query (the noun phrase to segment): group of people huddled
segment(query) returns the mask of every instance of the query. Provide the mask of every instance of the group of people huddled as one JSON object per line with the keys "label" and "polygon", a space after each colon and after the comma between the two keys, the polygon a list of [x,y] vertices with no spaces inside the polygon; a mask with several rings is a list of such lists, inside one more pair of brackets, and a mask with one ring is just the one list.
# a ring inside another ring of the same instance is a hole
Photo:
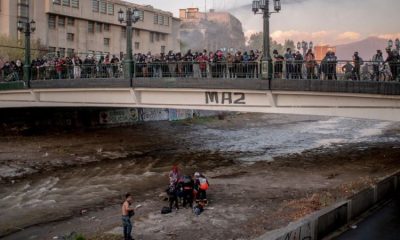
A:
{"label": "group of people huddled", "polygon": [[[182,207],[186,208],[189,207],[193,210],[196,215],[200,215],[203,211],[205,206],[208,204],[207,195],[207,191],[210,185],[207,179],[202,173],[196,172],[193,176],[189,175],[183,175],[177,166],[173,166],[173,167],[169,174],[169,184],[166,190],[168,196],[169,204],[169,208],[162,208],[162,213],[165,214],[172,212],[173,209],[179,210],[180,203],[182,203]],[[197,203],[194,207],[193,203]]]}
{"label": "group of people huddled", "polygon": [[[169,173],[169,183],[166,192],[169,203],[169,207],[162,207],[161,214],[170,214],[174,208],[177,212],[181,206],[185,208],[190,207],[195,215],[199,216],[204,211],[205,207],[208,203],[207,196],[207,191],[210,185],[207,179],[203,174],[196,172],[193,176],[189,175],[183,175],[176,164]],[[126,193],[124,202],[122,204],[122,221],[124,240],[133,240],[132,235],[133,224],[131,219],[135,214],[136,210],[142,207],[140,204],[135,207],[133,205],[134,200],[132,195],[130,193]]]}
{"label": "group of people huddled", "polygon": [[389,65],[387,75],[390,75],[390,79],[385,80],[397,80],[400,72],[400,56],[397,50],[386,49],[388,57],[385,61],[381,50],[377,50],[377,52],[373,57],[371,63],[373,70],[372,74],[369,73],[369,64],[364,64],[364,60],[360,57],[358,52],[355,52],[352,58],[352,62],[347,60],[344,64],[339,62],[335,52],[329,50],[321,62],[316,61],[315,55],[310,48],[304,56],[298,51],[293,53],[289,47],[283,56],[279,54],[277,50],[273,50],[274,70],[274,78],[280,79],[284,78],[289,79],[311,79],[334,80],[338,80],[338,76],[337,71],[341,70],[344,76],[344,80],[374,80],[379,81],[382,75],[386,74],[385,69],[385,64]]}

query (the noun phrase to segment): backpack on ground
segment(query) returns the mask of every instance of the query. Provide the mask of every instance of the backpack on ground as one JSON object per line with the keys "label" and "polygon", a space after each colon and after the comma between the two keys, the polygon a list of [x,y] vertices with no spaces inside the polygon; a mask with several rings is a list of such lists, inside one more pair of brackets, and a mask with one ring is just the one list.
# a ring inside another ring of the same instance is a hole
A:
{"label": "backpack on ground", "polygon": [[171,208],[167,207],[163,207],[161,211],[161,214],[168,214],[172,212]]}

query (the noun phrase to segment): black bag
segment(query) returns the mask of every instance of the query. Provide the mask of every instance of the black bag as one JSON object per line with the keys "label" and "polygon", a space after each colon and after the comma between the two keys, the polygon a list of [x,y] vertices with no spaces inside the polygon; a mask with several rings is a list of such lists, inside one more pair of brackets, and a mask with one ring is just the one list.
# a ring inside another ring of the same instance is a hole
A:
{"label": "black bag", "polygon": [[161,214],[168,214],[172,212],[171,208],[167,207],[163,207],[161,211]]}

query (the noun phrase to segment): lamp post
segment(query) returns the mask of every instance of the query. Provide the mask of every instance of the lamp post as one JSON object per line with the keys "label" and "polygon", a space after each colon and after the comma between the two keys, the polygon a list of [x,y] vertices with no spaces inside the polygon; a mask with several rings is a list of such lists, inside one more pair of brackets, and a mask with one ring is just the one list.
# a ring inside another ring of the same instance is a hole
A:
{"label": "lamp post", "polygon": [[304,57],[309,49],[313,49],[313,45],[314,46],[312,41],[311,40],[308,44],[306,41],[301,41],[303,42],[298,42],[297,44],[297,48],[299,52],[302,48],[303,50],[303,57]]}
{"label": "lamp post", "polygon": [[18,21],[17,27],[18,31],[25,34],[25,49],[24,47],[25,53],[25,57],[23,69],[23,77],[29,88],[30,88],[31,70],[31,52],[30,39],[31,33],[33,33],[36,29],[36,24],[34,20],[29,21],[26,22]]}
{"label": "lamp post", "polygon": [[[272,79],[272,60],[270,52],[270,22],[269,22],[271,14],[279,12],[281,9],[281,1],[279,0],[273,0],[274,4],[274,8],[275,12],[270,12],[269,3],[271,2],[268,0],[254,0],[252,4],[252,11],[256,14],[263,14],[263,61],[267,63],[267,67],[266,68],[263,62],[263,72],[262,70],[264,76],[267,75],[268,79]],[[267,70],[265,73],[265,69]]]}
{"label": "lamp post", "polygon": [[126,24],[127,43],[126,50],[126,59],[124,60],[125,68],[125,74],[130,80],[130,85],[132,88],[133,82],[132,83],[133,75],[133,63],[132,42],[132,25],[138,21],[139,21],[140,17],[140,13],[138,9],[134,8],[135,9],[128,8],[126,12],[126,17],[124,12],[121,8],[118,13],[118,20],[121,24],[125,22]]}

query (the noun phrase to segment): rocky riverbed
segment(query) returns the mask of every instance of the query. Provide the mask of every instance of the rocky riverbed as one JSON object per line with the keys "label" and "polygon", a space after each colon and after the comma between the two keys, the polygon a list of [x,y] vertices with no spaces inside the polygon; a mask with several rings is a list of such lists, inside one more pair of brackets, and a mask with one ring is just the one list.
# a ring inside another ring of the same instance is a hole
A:
{"label": "rocky riverbed", "polygon": [[[395,123],[333,118],[275,115],[241,114],[229,116],[224,119],[212,118],[173,122],[146,123],[129,127],[66,132],[56,131],[27,136],[9,134],[0,138],[0,235],[7,239],[52,239],[76,231],[94,239],[120,239],[114,235],[120,232],[119,206],[123,194],[128,191],[133,192],[137,204],[143,205],[135,217],[135,235],[140,239],[251,239],[267,231],[281,226],[343,198],[400,168],[400,126]],[[187,173],[191,174],[195,171],[202,171],[208,176],[211,183],[209,194],[210,203],[205,213],[196,218],[188,208],[169,215],[159,215],[161,207],[166,205],[159,196],[163,191],[167,182],[166,174],[175,162]]]}

